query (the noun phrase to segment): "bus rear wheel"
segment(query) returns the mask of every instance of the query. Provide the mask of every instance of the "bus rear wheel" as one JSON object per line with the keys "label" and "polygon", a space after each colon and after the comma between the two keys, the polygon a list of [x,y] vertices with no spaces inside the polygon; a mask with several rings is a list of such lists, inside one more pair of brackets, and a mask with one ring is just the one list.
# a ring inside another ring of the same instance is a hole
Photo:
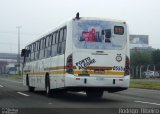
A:
{"label": "bus rear wheel", "polygon": [[105,91],[101,90],[91,90],[93,91],[89,90],[87,92],[86,90],[87,97],[92,98],[101,98],[103,96],[103,92]]}
{"label": "bus rear wheel", "polygon": [[35,91],[35,87],[28,86],[29,93],[30,92],[34,92]]}
{"label": "bus rear wheel", "polygon": [[52,90],[50,88],[50,83],[49,76],[46,76],[45,84],[46,82],[45,87],[46,95],[49,97],[53,96],[52,95]]}

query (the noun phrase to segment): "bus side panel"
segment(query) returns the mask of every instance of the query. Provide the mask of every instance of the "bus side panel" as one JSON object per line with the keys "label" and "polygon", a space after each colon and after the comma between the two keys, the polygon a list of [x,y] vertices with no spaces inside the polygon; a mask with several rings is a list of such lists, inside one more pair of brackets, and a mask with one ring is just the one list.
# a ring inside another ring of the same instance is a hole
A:
{"label": "bus side panel", "polygon": [[25,73],[23,75],[23,84],[26,85],[27,85],[27,79],[26,81],[28,75],[29,81],[29,86],[34,87],[36,87],[35,76],[33,74],[34,70],[34,66],[32,65],[35,63],[26,63],[24,70]]}
{"label": "bus side panel", "polygon": [[57,77],[55,69],[57,65],[57,56],[53,57],[51,57],[50,60],[50,66],[51,64],[49,72],[50,80],[50,88],[53,89],[57,88]]}
{"label": "bus side panel", "polygon": [[57,88],[65,87],[64,86],[64,79],[65,71],[64,67],[65,69],[64,63],[65,65],[64,60],[64,53],[63,55],[59,55],[57,59],[57,66],[59,66],[58,70],[56,71],[58,71],[57,76]]}
{"label": "bus side panel", "polygon": [[[73,52],[73,45],[72,32],[73,29],[72,22],[71,20],[67,25],[67,32],[66,43],[65,54],[64,58],[65,56],[64,60],[64,64],[65,68],[67,65],[66,61],[67,63],[67,59]],[[67,87],[67,83],[68,83],[66,79],[66,77],[68,74],[66,72],[66,67],[65,69],[64,82],[64,87]]]}

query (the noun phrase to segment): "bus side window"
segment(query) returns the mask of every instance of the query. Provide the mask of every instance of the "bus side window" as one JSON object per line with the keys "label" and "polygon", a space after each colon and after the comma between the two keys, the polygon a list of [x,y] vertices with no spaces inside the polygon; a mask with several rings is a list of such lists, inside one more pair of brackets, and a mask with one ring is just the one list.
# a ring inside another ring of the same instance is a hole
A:
{"label": "bus side window", "polygon": [[39,41],[39,48],[38,55],[38,59],[40,59],[40,55],[41,45],[41,38]]}
{"label": "bus side window", "polygon": [[48,47],[52,46],[51,45],[52,34],[50,34],[48,39],[48,43],[47,41],[48,44]]}
{"label": "bus side window", "polygon": [[31,43],[30,48],[31,52],[30,56],[30,60],[32,60],[32,52],[33,48]]}
{"label": "bus side window", "polygon": [[35,57],[36,61],[39,57],[39,43],[41,42],[37,41],[36,44],[36,45]]}
{"label": "bus side window", "polygon": [[[31,53],[29,53],[29,55],[26,60],[28,63],[30,61],[30,57]],[[27,46],[26,49],[30,51],[30,46]]]}
{"label": "bus side window", "polygon": [[62,49],[62,54],[66,53],[65,52],[66,39],[67,35],[67,28],[65,26],[63,29],[63,36]]}
{"label": "bus side window", "polygon": [[52,35],[51,33],[48,37],[48,40],[47,44],[48,42],[47,53],[47,57],[50,57],[51,55],[51,43],[52,39]]}
{"label": "bus side window", "polygon": [[39,43],[38,48],[38,60],[40,57],[40,50],[41,46],[40,48],[41,44],[41,40],[39,40],[39,41],[38,45]]}
{"label": "bus side window", "polygon": [[45,43],[45,47],[48,47],[48,42],[49,36],[46,36],[45,40],[46,39]]}
{"label": "bus side window", "polygon": [[31,60],[34,60],[34,51],[35,43],[31,44]]}
{"label": "bus side window", "polygon": [[59,54],[61,54],[62,46],[62,42],[60,43],[58,43],[58,47],[57,52]]}
{"label": "bus side window", "polygon": [[58,53],[59,54],[64,54],[65,53],[65,49],[66,39],[67,31],[66,27],[62,27],[64,28],[60,29],[60,33],[59,31],[60,35],[60,39],[58,45],[58,51],[57,49]]}
{"label": "bus side window", "polygon": [[33,54],[34,52],[33,57],[34,55],[33,59],[34,61],[36,57],[35,56],[36,52],[35,54],[36,50],[36,41],[33,45]]}
{"label": "bus side window", "polygon": [[39,59],[43,58],[41,56],[42,51],[41,53],[42,45],[42,38],[40,41],[40,46],[39,55]]}
{"label": "bus side window", "polygon": [[55,41],[59,41],[55,39],[59,38],[57,36],[57,32],[54,32],[53,34],[52,41],[51,52],[52,50],[51,55],[52,56],[56,56],[57,54],[57,42]]}
{"label": "bus side window", "polygon": [[56,45],[57,44],[59,40],[59,32],[57,30],[55,34],[56,34],[55,41]]}
{"label": "bus side window", "polygon": [[65,32],[63,32],[64,36],[63,34],[64,38],[63,36],[63,41],[65,41],[67,36],[67,28],[65,26],[63,31]]}
{"label": "bus side window", "polygon": [[59,34],[59,43],[63,41],[63,29],[60,29]]}
{"label": "bus side window", "polygon": [[44,57],[44,38],[40,40],[40,46],[41,44],[40,48],[40,52],[39,59],[45,58]]}
{"label": "bus side window", "polygon": [[49,45],[48,44],[49,40],[49,36],[50,35],[46,36],[45,41],[45,49],[44,47],[45,54],[45,58],[49,57],[48,51],[48,47]]}
{"label": "bus side window", "polygon": [[59,37],[58,48],[57,50],[58,54],[62,54],[62,46],[63,34],[63,29],[60,29],[59,33]]}
{"label": "bus side window", "polygon": [[55,44],[56,42],[56,37],[55,39],[56,33],[53,33],[52,36],[51,44]]}
{"label": "bus side window", "polygon": [[45,50],[46,52],[45,48],[46,50],[46,36],[43,40],[45,41],[43,41],[44,47],[43,46],[44,53],[43,58],[47,57],[46,56]]}
{"label": "bus side window", "polygon": [[58,31],[56,35],[56,46],[57,50],[55,50],[56,52],[56,56],[58,53],[58,47],[59,43],[60,39],[59,41],[60,36],[59,38],[60,34],[59,33],[61,32]]}
{"label": "bus side window", "polygon": [[31,52],[32,48],[30,44],[29,48],[30,52],[29,57],[29,61],[31,61]]}

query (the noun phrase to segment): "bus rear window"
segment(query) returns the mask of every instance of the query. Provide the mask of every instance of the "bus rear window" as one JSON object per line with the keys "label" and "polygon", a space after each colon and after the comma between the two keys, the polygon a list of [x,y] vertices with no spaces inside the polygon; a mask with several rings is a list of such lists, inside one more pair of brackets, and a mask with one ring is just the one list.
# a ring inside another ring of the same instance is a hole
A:
{"label": "bus rear window", "polygon": [[[74,43],[77,48],[86,49],[105,49],[103,50],[123,49],[126,43],[126,35],[127,37],[125,30],[124,32],[125,24],[124,27],[121,23],[109,21],[95,20],[78,20],[80,21],[75,21],[73,25],[73,35]],[[118,35],[113,35],[116,34]],[[117,26],[118,25],[120,26]]]}
{"label": "bus rear window", "polygon": [[124,33],[124,27],[122,26],[114,26],[114,34],[123,35]]}

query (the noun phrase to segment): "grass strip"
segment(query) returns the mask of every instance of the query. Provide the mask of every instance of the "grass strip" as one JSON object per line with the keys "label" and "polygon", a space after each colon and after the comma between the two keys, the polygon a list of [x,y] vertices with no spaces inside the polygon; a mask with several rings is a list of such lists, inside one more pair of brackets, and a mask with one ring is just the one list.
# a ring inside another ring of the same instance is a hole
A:
{"label": "grass strip", "polygon": [[130,83],[130,87],[133,88],[137,88],[150,89],[160,90],[160,82],[145,82],[137,81],[139,82],[131,81]]}
{"label": "grass strip", "polygon": [[22,79],[22,76],[20,76],[17,74],[9,74],[8,77],[16,80],[17,79]]}

